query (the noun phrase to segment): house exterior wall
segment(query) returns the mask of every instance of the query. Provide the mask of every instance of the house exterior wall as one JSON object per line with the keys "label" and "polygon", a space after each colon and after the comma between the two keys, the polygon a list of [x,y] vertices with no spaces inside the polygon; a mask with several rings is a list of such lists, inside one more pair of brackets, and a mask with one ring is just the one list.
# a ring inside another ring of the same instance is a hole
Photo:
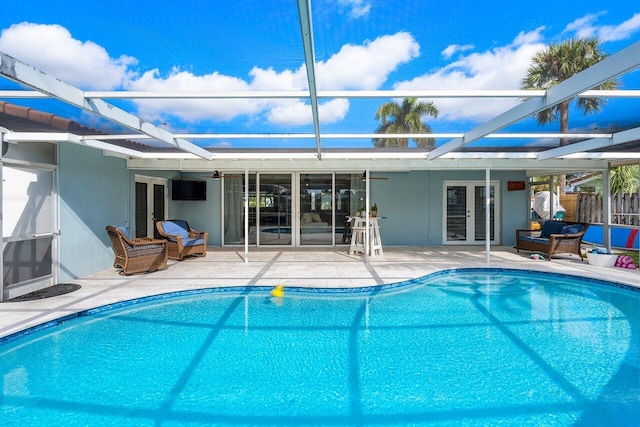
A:
{"label": "house exterior wall", "polygon": [[[221,184],[222,180],[207,179],[207,196],[206,201],[171,201],[171,191],[169,197],[169,208],[170,218],[183,219],[187,220],[191,228],[209,233],[209,244],[213,246],[220,246],[222,241],[221,234],[221,217],[222,213],[221,198]],[[194,180],[203,180],[203,173],[182,173],[180,178]]]}
{"label": "house exterior wall", "polygon": [[132,209],[131,198],[133,175],[126,167],[125,159],[104,156],[101,151],[72,144],[58,144],[59,166],[58,184],[60,233],[59,240],[59,281],[62,282],[97,272],[112,267],[114,256],[108,236],[105,230],[106,225],[129,225],[130,213]]}
{"label": "house exterior wall", "polygon": [[[374,174],[388,179],[371,181],[371,203],[377,203],[379,210],[378,215],[384,217],[380,222],[382,239],[385,245],[404,245],[435,246],[442,245],[444,181],[454,180],[464,182],[485,180],[485,170],[479,171],[433,171],[387,172]],[[207,180],[207,201],[172,201],[169,195],[169,217],[187,219],[193,229],[209,232],[209,245],[222,246],[221,225],[222,219],[221,180]],[[500,181],[500,215],[501,245],[511,246],[515,244],[515,230],[519,228],[527,228],[528,208],[528,191],[507,191],[507,181],[526,181],[525,171],[493,171],[490,175],[491,181]],[[181,173],[181,179],[202,179],[202,174],[192,173]],[[514,211],[514,207],[521,207],[520,211]]]}
{"label": "house exterior wall", "polygon": [[[170,179],[202,179],[201,174],[154,171],[128,170],[124,159],[102,155],[100,151],[72,144],[59,144],[60,274],[59,280],[64,281],[94,273],[112,267],[113,253],[105,228],[107,224],[133,227],[135,174],[168,178],[168,217],[187,219],[193,228],[208,232],[210,245],[221,246],[221,180],[207,180],[207,201],[172,201]],[[470,181],[485,181],[485,170],[475,171],[421,171],[377,173],[389,179],[371,181],[371,203],[377,203],[380,216],[386,217],[381,222],[381,235],[385,245],[437,246],[442,244],[443,210],[443,186],[445,180]],[[515,228],[527,228],[528,191],[507,191],[507,181],[525,181],[525,171],[493,171],[490,176],[491,180],[500,182],[500,213],[501,245],[514,245]],[[514,207],[521,207],[522,212],[514,211]]]}
{"label": "house exterior wall", "polygon": [[[385,245],[404,245],[435,246],[443,244],[443,201],[444,181],[459,181],[464,182],[485,180],[485,171],[416,171],[401,173],[378,173],[388,180],[373,180],[371,187],[371,202],[378,205],[378,216],[386,217],[380,221],[381,238]],[[501,245],[511,246],[515,244],[515,230],[519,228],[527,228],[528,191],[507,191],[507,181],[526,181],[525,171],[491,171],[490,180],[500,182],[500,215]],[[517,207],[521,207],[520,212]]]}

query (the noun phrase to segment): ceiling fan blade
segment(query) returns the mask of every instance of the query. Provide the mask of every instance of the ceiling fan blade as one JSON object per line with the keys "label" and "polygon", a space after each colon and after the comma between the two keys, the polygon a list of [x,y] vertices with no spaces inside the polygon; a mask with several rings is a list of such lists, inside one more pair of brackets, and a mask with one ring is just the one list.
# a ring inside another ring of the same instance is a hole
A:
{"label": "ceiling fan blade", "polygon": [[214,173],[210,175],[206,175],[202,176],[203,178],[208,179],[230,179],[228,178],[240,179],[244,177],[244,175],[238,174],[222,174],[218,171],[214,171]]}

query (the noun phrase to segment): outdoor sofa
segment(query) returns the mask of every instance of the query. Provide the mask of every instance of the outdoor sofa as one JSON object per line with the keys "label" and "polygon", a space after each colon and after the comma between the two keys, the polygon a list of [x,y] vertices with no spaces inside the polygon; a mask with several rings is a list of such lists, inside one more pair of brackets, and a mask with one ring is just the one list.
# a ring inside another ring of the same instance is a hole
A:
{"label": "outdoor sofa", "polygon": [[113,264],[115,268],[120,268],[122,273],[127,275],[140,272],[150,272],[165,268],[167,263],[167,245],[165,240],[145,238],[131,238],[128,231],[125,227],[106,226],[106,230],[111,242],[115,256]]}
{"label": "outdoor sofa", "polygon": [[159,234],[167,240],[168,257],[172,259],[181,260],[186,256],[192,255],[201,256],[206,256],[207,243],[208,239],[208,233],[191,229],[187,221],[174,219],[174,220],[159,221],[155,224]]}
{"label": "outdoor sofa", "polygon": [[516,230],[516,247],[518,254],[521,249],[529,251],[542,253],[547,255],[547,260],[550,260],[554,254],[561,253],[567,253],[579,255],[582,261],[583,257],[581,250],[581,245],[583,236],[589,225],[588,223],[564,221],[545,221],[540,229],[536,230]]}

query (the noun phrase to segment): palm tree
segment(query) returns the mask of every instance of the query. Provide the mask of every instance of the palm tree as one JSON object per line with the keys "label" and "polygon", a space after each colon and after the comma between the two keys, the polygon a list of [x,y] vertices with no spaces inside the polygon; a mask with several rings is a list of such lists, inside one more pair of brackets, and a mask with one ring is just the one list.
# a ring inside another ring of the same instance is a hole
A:
{"label": "palm tree", "polygon": [[[639,188],[639,165],[627,165],[625,166],[612,167],[610,170],[610,194],[618,194],[637,193]],[[595,179],[593,184],[597,194],[603,194],[603,181],[601,176],[600,178]]]}
{"label": "palm tree", "polygon": [[[428,115],[437,118],[439,112],[432,102],[418,102],[416,98],[405,98],[401,105],[393,101],[384,104],[379,107],[374,117],[382,123],[375,132],[381,134],[432,133],[431,127],[422,122],[422,116]],[[374,147],[408,147],[408,138],[373,138]],[[432,147],[436,144],[434,138],[412,138],[420,148]]]}
{"label": "palm tree", "polygon": [[[585,38],[583,39],[570,39],[558,44],[552,44],[536,54],[521,85],[522,89],[548,89],[597,63],[608,56],[600,49],[600,41],[596,38]],[[535,115],[538,123],[542,125],[560,119],[560,133],[567,133],[569,128],[569,106],[573,100],[573,97]],[[577,107],[586,115],[600,111],[607,102],[601,98],[579,98],[576,103]],[[610,90],[617,88],[619,84],[617,81],[611,80],[601,84],[593,89]],[[560,175],[558,184],[561,194],[565,193],[566,183],[566,175]],[[568,144],[567,138],[560,138],[560,147]]]}

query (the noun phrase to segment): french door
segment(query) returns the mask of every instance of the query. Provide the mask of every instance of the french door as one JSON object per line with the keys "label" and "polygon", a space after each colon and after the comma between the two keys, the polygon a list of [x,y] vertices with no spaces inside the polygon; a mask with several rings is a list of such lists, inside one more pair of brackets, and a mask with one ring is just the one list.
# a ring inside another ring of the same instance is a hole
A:
{"label": "french door", "polygon": [[141,176],[136,175],[135,180],[135,237],[159,237],[155,226],[156,222],[167,219],[167,202],[168,192],[166,179]]}
{"label": "french door", "polygon": [[[486,211],[485,207],[487,198],[485,181],[462,182],[454,181],[445,181],[444,186],[443,219],[443,244],[480,244],[486,242]],[[497,181],[491,181],[490,186],[489,203],[489,238],[491,243],[496,244],[500,242],[499,215],[499,186]]]}

